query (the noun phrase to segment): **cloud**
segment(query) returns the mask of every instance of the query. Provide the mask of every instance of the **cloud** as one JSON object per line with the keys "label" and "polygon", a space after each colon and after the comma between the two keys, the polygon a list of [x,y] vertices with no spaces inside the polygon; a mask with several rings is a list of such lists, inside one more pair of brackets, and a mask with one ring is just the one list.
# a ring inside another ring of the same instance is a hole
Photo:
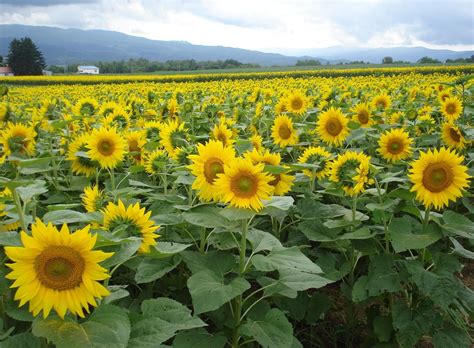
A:
{"label": "cloud", "polygon": [[2,4],[11,5],[20,7],[31,6],[45,7],[59,5],[79,4],[82,3],[93,3],[99,1],[97,0],[74,0],[70,1],[64,0],[2,0]]}
{"label": "cloud", "polygon": [[178,0],[78,0],[74,1],[52,0],[21,1],[6,0],[9,5],[0,5],[0,23],[59,26],[65,28],[98,29],[113,30],[154,39],[187,41],[195,44],[227,46],[290,53],[302,49],[318,48],[338,45],[372,47],[423,45],[429,47],[472,48],[474,42],[473,3],[469,0],[442,1],[438,0],[320,0],[198,0],[194,1]]}

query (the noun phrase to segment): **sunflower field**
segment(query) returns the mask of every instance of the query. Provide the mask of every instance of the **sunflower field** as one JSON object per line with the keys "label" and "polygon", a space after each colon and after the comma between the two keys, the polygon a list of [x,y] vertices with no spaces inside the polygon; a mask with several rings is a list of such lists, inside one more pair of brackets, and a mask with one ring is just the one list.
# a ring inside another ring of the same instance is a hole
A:
{"label": "sunflower field", "polygon": [[474,80],[467,66],[444,70],[411,68],[400,71],[365,70],[360,74],[259,75],[207,77],[170,82],[129,77],[123,81],[113,81],[114,77],[95,77],[90,83],[66,77],[40,80],[11,78],[0,89],[0,256],[0,347],[236,347],[294,348],[301,347],[470,347],[474,309],[474,193],[472,185],[474,154]]}

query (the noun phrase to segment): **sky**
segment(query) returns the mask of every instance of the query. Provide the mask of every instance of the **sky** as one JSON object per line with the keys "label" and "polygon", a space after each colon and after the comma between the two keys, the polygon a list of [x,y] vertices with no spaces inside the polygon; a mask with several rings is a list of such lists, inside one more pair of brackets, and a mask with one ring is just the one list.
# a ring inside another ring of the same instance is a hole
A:
{"label": "sky", "polygon": [[300,0],[199,0],[195,1],[171,0],[0,0],[0,24],[40,25],[67,28],[112,30],[153,39],[186,41],[194,44],[227,46],[288,54],[308,54],[312,49],[335,46],[356,47],[379,47],[422,46],[430,48],[443,48],[457,50],[474,50],[474,0]]}

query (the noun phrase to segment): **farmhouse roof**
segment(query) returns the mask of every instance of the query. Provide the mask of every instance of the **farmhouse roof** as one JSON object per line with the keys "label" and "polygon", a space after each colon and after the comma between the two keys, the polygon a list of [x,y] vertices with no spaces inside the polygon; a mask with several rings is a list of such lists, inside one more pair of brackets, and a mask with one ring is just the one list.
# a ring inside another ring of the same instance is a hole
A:
{"label": "farmhouse roof", "polygon": [[94,66],[80,65],[82,66],[78,66],[78,68],[85,69],[98,69],[98,67]]}
{"label": "farmhouse roof", "polygon": [[13,73],[13,71],[11,67],[0,67],[0,73]]}

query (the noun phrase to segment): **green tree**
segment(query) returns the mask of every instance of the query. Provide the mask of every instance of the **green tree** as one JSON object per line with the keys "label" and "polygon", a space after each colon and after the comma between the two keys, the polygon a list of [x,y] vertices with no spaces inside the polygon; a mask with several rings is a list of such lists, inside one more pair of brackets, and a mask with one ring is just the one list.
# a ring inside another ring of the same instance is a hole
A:
{"label": "green tree", "polygon": [[41,75],[43,70],[46,66],[45,61],[42,54],[30,38],[26,37],[24,38],[12,40],[9,47],[9,53],[7,59],[8,64],[13,70],[16,75]]}
{"label": "green tree", "polygon": [[389,56],[387,56],[383,58],[382,63],[383,64],[392,64],[393,62],[393,58]]}
{"label": "green tree", "polygon": [[430,64],[441,63],[438,59],[434,59],[430,57],[426,56],[418,60],[417,62],[421,64]]}

